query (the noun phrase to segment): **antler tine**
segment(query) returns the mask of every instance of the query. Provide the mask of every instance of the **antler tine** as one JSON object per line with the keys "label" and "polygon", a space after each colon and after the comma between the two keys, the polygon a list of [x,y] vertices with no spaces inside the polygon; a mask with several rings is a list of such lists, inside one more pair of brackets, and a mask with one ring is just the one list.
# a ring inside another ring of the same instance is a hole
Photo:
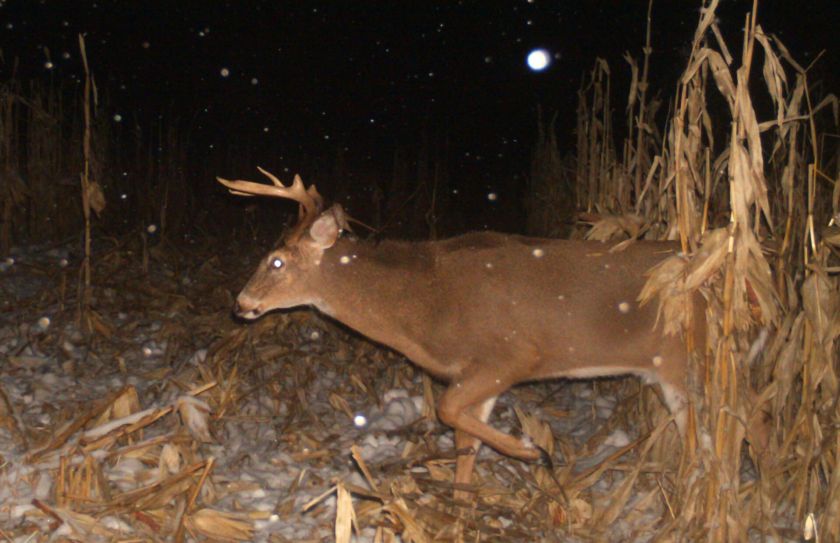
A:
{"label": "antler tine", "polygon": [[300,176],[296,175],[291,186],[284,185],[276,176],[259,166],[258,170],[272,181],[273,185],[267,185],[250,181],[238,180],[233,181],[217,177],[218,181],[229,189],[231,193],[244,196],[252,196],[256,195],[285,198],[297,201],[300,205],[300,217],[314,216],[320,211],[322,200],[313,186],[312,193],[306,189]]}
{"label": "antler tine", "polygon": [[310,215],[317,215],[320,210],[320,205],[307,190],[304,185],[302,179],[299,174],[295,174],[292,185],[288,190],[290,194],[289,198],[293,198],[300,203],[301,209],[299,214],[301,219]]}
{"label": "antler tine", "polygon": [[228,180],[217,176],[217,181],[227,187],[232,194],[250,197],[255,195],[278,196],[272,192],[272,187],[267,186],[259,183],[241,180]]}
{"label": "antler tine", "polygon": [[316,205],[318,209],[323,209],[323,199],[317,190],[315,184],[311,184],[307,189],[307,194],[312,198]]}
{"label": "antler tine", "polygon": [[268,171],[258,166],[257,167],[258,171],[267,177],[272,181],[274,185],[278,187],[287,188],[275,175]]}

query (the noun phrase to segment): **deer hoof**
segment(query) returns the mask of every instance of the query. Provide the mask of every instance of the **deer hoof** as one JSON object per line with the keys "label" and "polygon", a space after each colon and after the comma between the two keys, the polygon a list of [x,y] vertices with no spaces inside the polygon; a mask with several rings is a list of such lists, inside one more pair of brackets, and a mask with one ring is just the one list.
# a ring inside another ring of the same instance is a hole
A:
{"label": "deer hoof", "polygon": [[552,471],[554,470],[554,464],[550,454],[543,448],[539,447],[538,449],[540,454],[539,460],[541,465],[546,468]]}
{"label": "deer hoof", "polygon": [[523,459],[531,462],[539,460],[541,456],[540,452],[541,448],[534,444],[528,435],[524,435],[519,439],[523,450],[519,456]]}

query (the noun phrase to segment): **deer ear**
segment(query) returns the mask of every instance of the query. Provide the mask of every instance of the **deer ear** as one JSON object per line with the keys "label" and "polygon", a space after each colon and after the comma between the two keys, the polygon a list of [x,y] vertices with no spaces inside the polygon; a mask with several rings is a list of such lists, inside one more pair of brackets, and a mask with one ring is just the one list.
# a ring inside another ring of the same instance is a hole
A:
{"label": "deer ear", "polygon": [[336,203],[328,210],[335,218],[338,227],[340,231],[342,230],[352,232],[352,229],[349,224],[348,217],[343,208],[340,204]]}
{"label": "deer ear", "polygon": [[309,234],[317,247],[323,250],[332,246],[339,236],[340,228],[335,216],[329,209],[327,212],[321,214],[319,218],[310,226]]}

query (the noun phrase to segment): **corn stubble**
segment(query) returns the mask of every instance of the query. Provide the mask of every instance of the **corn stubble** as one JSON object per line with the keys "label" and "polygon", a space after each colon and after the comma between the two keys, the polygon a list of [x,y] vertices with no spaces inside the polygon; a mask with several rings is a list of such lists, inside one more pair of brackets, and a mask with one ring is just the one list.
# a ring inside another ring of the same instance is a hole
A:
{"label": "corn stubble", "polygon": [[[583,221],[599,221],[587,234],[596,239],[631,237],[680,240],[689,257],[673,257],[653,269],[641,298],[660,307],[660,325],[677,334],[691,316],[682,300],[699,288],[709,302],[706,355],[691,367],[692,430],[677,469],[657,479],[665,506],[663,518],[652,528],[655,540],[746,541],[758,537],[840,540],[840,488],[837,413],[840,319],[837,267],[839,189],[837,148],[819,135],[838,125],[838,100],[831,94],[815,104],[809,92],[808,70],[799,65],[777,37],[765,33],[757,21],[755,6],[746,19],[740,58],[734,58],[715,21],[716,0],[705,4],[664,132],[660,132],[652,120],[660,102],[646,99],[647,53],[642,71],[628,55],[633,79],[627,109],[630,127],[619,158],[613,147],[608,111],[609,69],[600,58],[579,94],[578,153],[574,181],[578,205],[586,210]],[[668,466],[667,449],[649,443],[658,436],[655,431],[638,445],[638,461]],[[623,483],[616,489],[607,512],[629,501]],[[759,122],[754,101],[772,104],[773,118]],[[725,115],[714,112],[712,92],[723,98]],[[637,493],[644,494],[645,484],[638,484]],[[714,141],[727,128],[725,140]]]}

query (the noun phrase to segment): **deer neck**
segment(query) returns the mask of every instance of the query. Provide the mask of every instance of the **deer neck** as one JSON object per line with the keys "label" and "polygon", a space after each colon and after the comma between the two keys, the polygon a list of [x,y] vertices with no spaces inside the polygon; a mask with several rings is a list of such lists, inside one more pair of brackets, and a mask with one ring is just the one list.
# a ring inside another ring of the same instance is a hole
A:
{"label": "deer neck", "polygon": [[424,291],[431,289],[434,259],[429,243],[403,243],[390,241],[377,244],[368,241],[340,238],[334,246],[325,251],[318,267],[317,284],[311,286],[317,294],[314,304],[320,311],[380,342],[393,343],[383,339],[383,334],[393,337],[396,332],[416,322],[429,293]]}

